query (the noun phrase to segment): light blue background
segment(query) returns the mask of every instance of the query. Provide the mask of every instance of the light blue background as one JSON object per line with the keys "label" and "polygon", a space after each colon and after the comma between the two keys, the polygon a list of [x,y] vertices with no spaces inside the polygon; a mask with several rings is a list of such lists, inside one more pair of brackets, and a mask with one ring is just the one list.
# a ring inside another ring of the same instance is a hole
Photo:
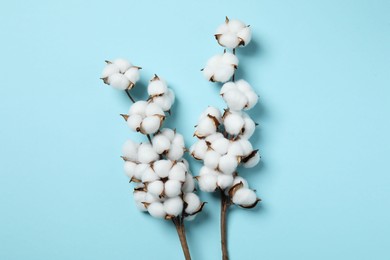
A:
{"label": "light blue background", "polygon": [[[261,149],[263,164],[252,171],[243,172],[263,200],[260,208],[249,211],[236,208],[229,213],[229,242],[231,259],[295,260],[364,259],[390,259],[390,211],[389,207],[390,191],[390,123],[390,1],[338,1],[318,1],[153,1],[66,1],[2,1],[0,8],[1,54],[0,120],[0,260],[30,259],[182,259],[182,253],[172,223],[154,219],[137,211],[132,200],[130,186],[122,172],[122,162],[119,157],[122,144],[129,136],[141,140],[141,136],[131,133],[118,114],[128,111],[130,103],[125,94],[103,85],[99,78],[105,59],[125,57],[142,67],[142,83],[136,92],[137,98],[154,72],[164,77],[177,94],[178,103],[168,124],[184,134],[188,145],[194,142],[192,134],[196,118],[207,105],[213,104],[223,108],[217,86],[206,82],[199,71],[210,56],[222,51],[213,38],[214,29],[224,21],[224,15],[244,20],[252,26],[254,37],[252,45],[238,51],[241,64],[238,74],[250,82],[261,96],[261,103],[250,113],[261,126],[253,139],[255,146]],[[219,205],[216,197],[202,193],[202,198],[209,202],[204,213],[188,227],[188,238],[194,259],[220,259],[218,216]],[[191,161],[195,173],[200,163]]]}

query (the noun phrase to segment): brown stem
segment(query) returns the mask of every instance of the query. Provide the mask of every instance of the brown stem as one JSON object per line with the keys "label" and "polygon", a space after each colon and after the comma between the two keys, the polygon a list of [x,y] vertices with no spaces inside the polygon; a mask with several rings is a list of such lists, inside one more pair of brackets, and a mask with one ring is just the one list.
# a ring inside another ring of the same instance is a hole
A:
{"label": "brown stem", "polygon": [[229,258],[228,254],[227,237],[226,216],[228,208],[230,204],[230,198],[227,194],[226,196],[223,190],[221,190],[221,218],[220,222],[221,236],[222,259],[224,260],[228,260]]}
{"label": "brown stem", "polygon": [[128,96],[133,103],[135,103],[135,102],[134,98],[130,95],[129,91],[126,89],[125,91]]}
{"label": "brown stem", "polygon": [[[235,80],[235,73],[234,71],[232,78],[233,83]],[[236,51],[235,47],[234,49],[233,47],[233,53],[235,56]]]}
{"label": "brown stem", "polygon": [[147,137],[150,143],[151,145],[152,143],[152,142],[151,138],[149,134],[147,134]]}
{"label": "brown stem", "polygon": [[184,221],[182,217],[180,216],[173,218],[172,220],[176,228],[180,241],[182,247],[183,253],[185,257],[185,260],[191,260],[191,258],[189,249],[186,238],[185,232]]}

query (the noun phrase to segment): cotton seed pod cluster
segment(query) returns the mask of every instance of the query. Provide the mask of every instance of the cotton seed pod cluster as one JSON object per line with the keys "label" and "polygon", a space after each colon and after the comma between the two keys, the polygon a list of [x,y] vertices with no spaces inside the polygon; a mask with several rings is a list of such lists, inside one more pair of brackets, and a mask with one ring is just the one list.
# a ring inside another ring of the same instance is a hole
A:
{"label": "cotton seed pod cluster", "polygon": [[134,131],[139,132],[143,134],[153,134],[157,132],[160,128],[166,116],[165,112],[169,112],[175,100],[175,96],[172,90],[168,88],[164,80],[155,75],[150,81],[148,87],[148,91],[149,97],[147,101],[138,101],[133,104],[130,108],[128,114],[124,114],[122,115],[126,121],[130,129]]}
{"label": "cotton seed pod cluster", "polygon": [[246,45],[250,42],[251,38],[251,31],[248,25],[246,25],[242,22],[238,20],[230,20],[226,17],[225,23],[219,26],[216,31],[215,37],[219,44],[224,47],[232,49],[236,48],[241,46],[242,47]]}
{"label": "cotton seed pod cluster", "polygon": [[258,96],[247,81],[241,79],[234,82],[234,74],[238,64],[238,60],[234,50],[239,46],[245,46],[251,41],[251,32],[249,27],[237,20],[231,20],[227,18],[224,24],[218,27],[215,37],[219,44],[234,51],[230,53],[225,50],[223,54],[216,55],[209,59],[203,71],[205,78],[210,81],[224,83],[219,93],[227,105],[222,114],[219,109],[209,106],[200,116],[196,125],[194,134],[199,140],[190,147],[190,154],[196,159],[204,162],[197,178],[201,190],[207,192],[213,192],[218,189],[224,191],[229,197],[231,202],[245,208],[254,207],[259,201],[254,190],[250,189],[246,180],[238,175],[238,167],[252,168],[260,162],[260,156],[258,150],[253,148],[249,139],[255,131],[256,124],[244,110],[251,110],[258,103]]}
{"label": "cotton seed pod cluster", "polygon": [[120,58],[113,61],[106,61],[106,66],[103,70],[101,78],[104,82],[106,84],[110,85],[115,88],[121,90],[128,90],[132,89],[140,77],[139,69],[140,71],[141,67],[136,66],[132,65],[129,61]]}
{"label": "cotton seed pod cluster", "polygon": [[[122,157],[125,161],[124,168],[125,173],[130,179],[137,184],[134,190],[134,199],[138,208],[143,211],[147,211],[153,217],[169,219],[181,215],[187,219],[191,220],[201,211],[204,205],[195,193],[195,184],[194,179],[189,169],[188,162],[182,158],[184,147],[183,137],[171,129],[162,129],[152,140],[152,144],[146,143],[139,144],[129,140],[123,145]],[[162,141],[161,137],[167,137],[168,142]],[[171,149],[177,150],[173,153]],[[181,152],[177,152],[180,148]]]}

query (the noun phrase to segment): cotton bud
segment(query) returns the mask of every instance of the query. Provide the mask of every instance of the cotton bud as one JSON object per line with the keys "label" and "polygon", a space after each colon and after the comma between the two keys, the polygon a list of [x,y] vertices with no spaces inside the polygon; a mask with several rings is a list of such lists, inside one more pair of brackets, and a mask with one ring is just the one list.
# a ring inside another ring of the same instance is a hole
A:
{"label": "cotton bud", "polygon": [[125,160],[135,162],[139,161],[138,160],[138,152],[139,144],[136,143],[131,140],[127,140],[123,146],[122,150],[122,154]]}
{"label": "cotton bud", "polygon": [[124,166],[124,171],[127,176],[131,179],[134,177],[136,168],[137,166],[137,164],[133,162],[129,161],[125,161]]}
{"label": "cotton bud", "polygon": [[173,165],[172,161],[168,160],[158,160],[153,163],[153,168],[157,174],[160,178],[167,178],[169,175],[169,173]]}
{"label": "cotton bud", "polygon": [[102,73],[102,78],[105,83],[110,85],[115,88],[122,90],[131,89],[139,79],[139,71],[140,67],[134,66],[126,60],[122,59],[116,59],[114,62],[107,61],[107,64]]}
{"label": "cotton bud", "polygon": [[251,38],[251,31],[249,27],[242,22],[238,20],[229,20],[227,17],[225,23],[218,27],[216,31],[215,37],[220,45],[224,47],[233,49],[239,46],[245,46],[250,42]]}
{"label": "cotton bud", "polygon": [[237,111],[245,109],[246,110],[250,109],[256,104],[258,100],[258,96],[252,89],[250,84],[243,80],[239,80],[235,82],[228,82],[223,85],[221,89],[220,93],[223,98],[228,106],[230,110]]}
{"label": "cotton bud", "polygon": [[155,96],[159,96],[164,94],[167,93],[168,90],[166,82],[162,79],[160,79],[156,74],[153,79],[149,82],[148,89],[147,88],[149,96],[153,97]]}
{"label": "cotton bud", "polygon": [[147,208],[148,211],[151,216],[158,218],[165,218],[166,214],[165,210],[164,209],[164,205],[160,202],[152,202]]}
{"label": "cotton bud", "polygon": [[236,190],[232,198],[232,202],[235,204],[245,208],[253,208],[257,203],[257,202],[261,200],[257,198],[256,193],[252,190],[248,188],[241,188],[237,190]]}
{"label": "cotton bud", "polygon": [[221,173],[222,174],[218,174],[217,179],[217,185],[219,188],[224,190],[225,189],[232,186],[234,178],[233,175],[229,174],[225,174]]}
{"label": "cotton bud", "polygon": [[211,142],[211,149],[212,149],[217,152],[221,155],[223,155],[227,153],[230,142],[229,140],[224,137],[222,136],[224,135],[219,135],[218,138],[217,138]]}
{"label": "cotton bud", "polygon": [[185,212],[190,215],[195,214],[201,209],[202,205],[202,204],[198,196],[194,193],[186,193],[183,197],[184,202],[186,202]]}
{"label": "cotton bud", "polygon": [[181,214],[183,210],[183,200],[179,197],[174,197],[172,198],[168,198],[164,203],[164,210],[168,215],[173,216],[177,216]]}
{"label": "cotton bud", "polygon": [[158,131],[165,117],[164,111],[157,105],[153,103],[149,103],[145,101],[138,101],[131,106],[129,111],[129,115],[123,115],[126,120],[129,127],[134,131],[140,132],[144,134],[152,134]]}
{"label": "cotton bud", "polygon": [[180,181],[174,180],[169,180],[165,182],[164,187],[164,191],[166,196],[169,197],[174,197],[179,195],[182,193],[181,188],[182,188],[182,184]]}
{"label": "cotton bud", "polygon": [[154,161],[158,160],[159,156],[155,150],[153,148],[151,144],[147,143],[141,143],[138,149],[138,158],[139,162],[144,163],[150,163]]}
{"label": "cotton bud", "polygon": [[164,183],[160,180],[155,180],[157,181],[150,182],[147,186],[147,191],[151,194],[155,196],[161,196],[164,190]]}
{"label": "cotton bud", "polygon": [[251,168],[255,166],[259,163],[260,159],[260,156],[257,150],[254,150],[253,152],[246,157],[242,159],[243,166],[246,168]]}
{"label": "cotton bud", "polygon": [[227,133],[233,135],[237,135],[241,133],[244,126],[245,122],[240,112],[232,111],[229,111],[225,112],[223,119],[224,126]]}
{"label": "cotton bud", "polygon": [[215,55],[208,60],[204,69],[203,70],[203,74],[207,80],[214,82],[225,82],[229,80],[233,75],[238,65],[238,59],[234,54],[225,52],[227,53]]}

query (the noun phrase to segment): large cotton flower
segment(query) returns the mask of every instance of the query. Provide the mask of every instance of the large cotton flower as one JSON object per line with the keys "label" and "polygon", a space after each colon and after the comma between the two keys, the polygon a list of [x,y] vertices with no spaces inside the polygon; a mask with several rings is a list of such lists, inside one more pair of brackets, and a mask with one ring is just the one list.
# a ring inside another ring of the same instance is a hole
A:
{"label": "large cotton flower", "polygon": [[[249,188],[247,182],[241,177],[237,176],[233,183],[235,184],[230,188],[229,192],[229,196],[233,199],[232,200],[233,203],[240,206],[244,208],[252,208],[256,206],[259,201],[261,201],[256,195],[255,191]],[[238,178],[242,179],[240,180],[235,180]]]}
{"label": "large cotton flower", "polygon": [[209,106],[204,112],[203,111],[199,118],[194,135],[195,136],[199,138],[204,138],[216,132],[219,125],[220,125],[221,119],[221,114],[220,112],[217,108]]}
{"label": "large cotton flower", "polygon": [[242,79],[235,82],[228,82],[223,85],[220,91],[220,95],[221,95],[228,106],[230,110],[238,111],[239,110],[248,110],[252,108],[256,104],[258,100],[258,95],[254,92],[249,83]]}
{"label": "large cotton flower", "polygon": [[152,102],[160,106],[163,110],[164,111],[170,111],[171,108],[174,103],[175,99],[175,96],[173,91],[167,87],[167,85],[165,81],[156,75],[150,80],[148,87],[148,90],[149,98]]}
{"label": "large cotton flower", "polygon": [[165,116],[164,112],[161,107],[155,104],[144,101],[138,101],[131,106],[128,115],[122,115],[125,119],[129,127],[134,131],[140,132],[144,134],[152,134],[158,131],[161,126]]}
{"label": "large cotton flower", "polygon": [[226,52],[227,53],[215,55],[208,60],[204,69],[203,68],[203,73],[206,79],[213,82],[225,82],[229,80],[233,75],[238,65],[238,59],[234,54]]}
{"label": "large cotton flower", "polygon": [[132,89],[140,77],[139,73],[140,67],[132,65],[131,63],[124,59],[117,59],[112,62],[110,61],[106,61],[107,64],[102,73],[101,79],[105,82],[103,83],[110,85],[115,88],[121,90]]}
{"label": "large cotton flower", "polygon": [[219,26],[216,31],[215,37],[220,45],[224,47],[233,49],[239,46],[245,46],[250,42],[251,38],[251,31],[250,27],[246,25],[242,22],[238,20],[230,20],[226,17],[225,23]]}

